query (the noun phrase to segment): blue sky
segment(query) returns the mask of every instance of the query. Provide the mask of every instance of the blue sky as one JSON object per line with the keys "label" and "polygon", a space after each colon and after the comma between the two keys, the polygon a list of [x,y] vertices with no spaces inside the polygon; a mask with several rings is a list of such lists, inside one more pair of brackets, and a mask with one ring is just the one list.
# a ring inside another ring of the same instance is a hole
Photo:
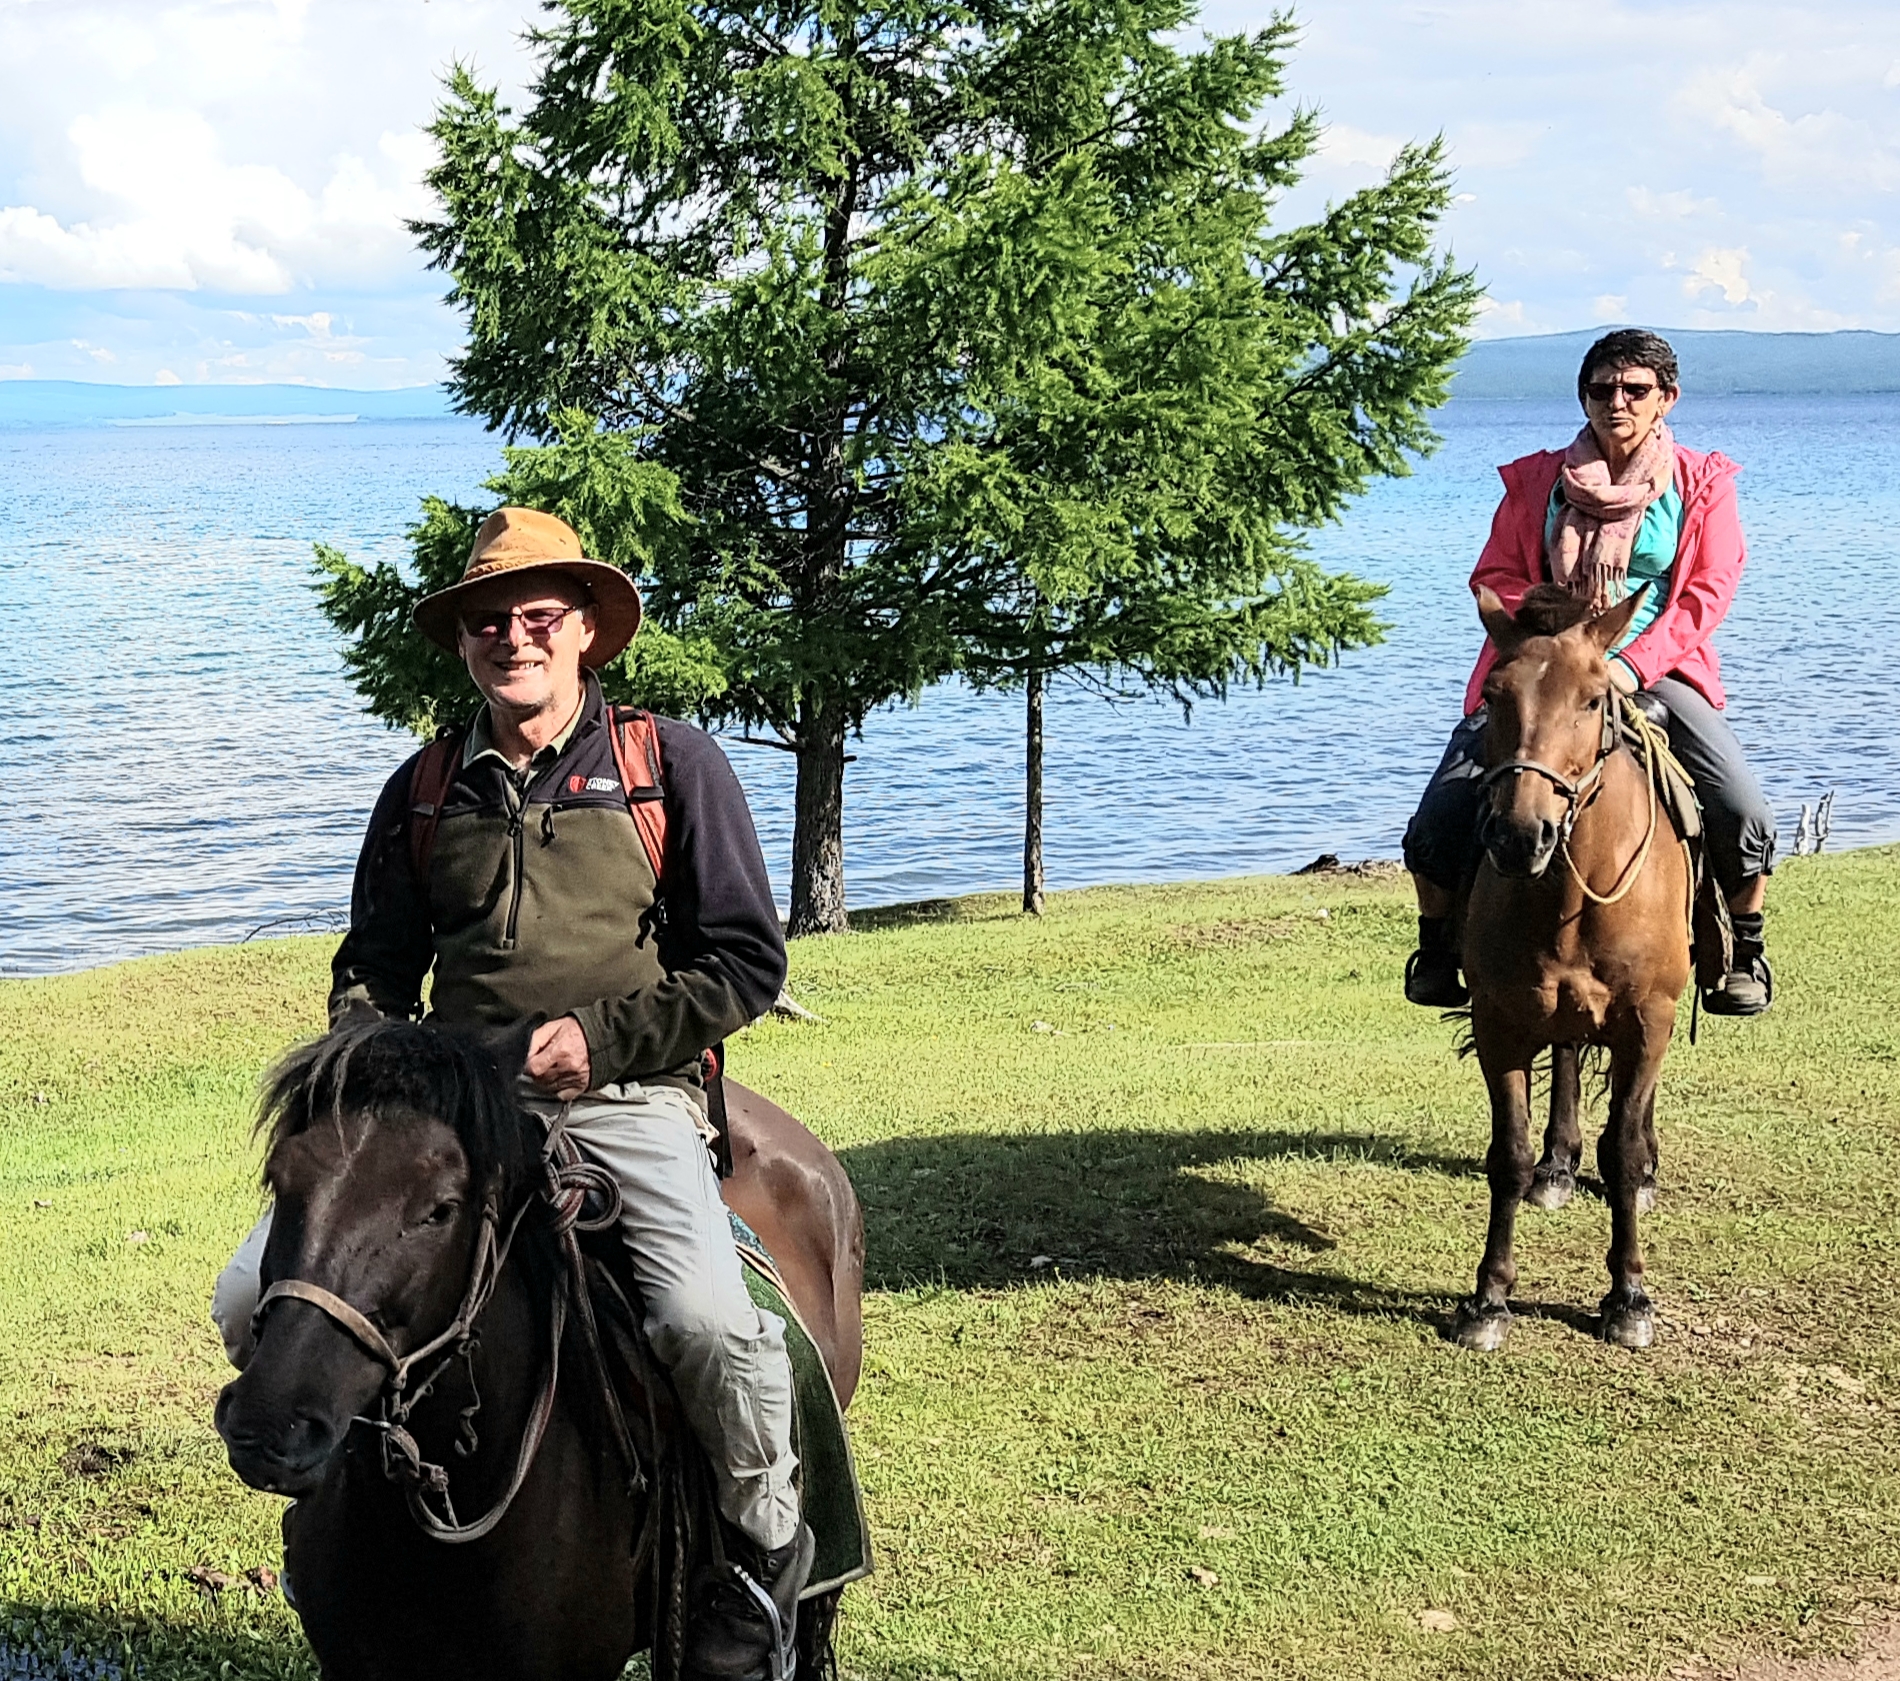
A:
{"label": "blue sky", "polygon": [[[400,224],[426,208],[427,123],[445,64],[458,54],[511,88],[526,72],[518,37],[531,6],[500,0],[0,0],[0,378],[78,378],[138,384],[278,380],[372,388],[433,382],[460,332]],[[1286,213],[1295,217],[1372,178],[1400,142],[1443,131],[1457,170],[1459,196],[1445,238],[1490,288],[1486,335],[1566,330],[1609,320],[1766,330],[1900,329],[1900,3],[1881,1],[1583,4],[1576,0],[1336,0],[1296,7],[1305,35],[1288,71],[1292,100],[1317,106],[1329,126],[1325,148]],[[1204,21],[1218,31],[1258,27],[1269,9],[1253,0],[1209,0]]]}

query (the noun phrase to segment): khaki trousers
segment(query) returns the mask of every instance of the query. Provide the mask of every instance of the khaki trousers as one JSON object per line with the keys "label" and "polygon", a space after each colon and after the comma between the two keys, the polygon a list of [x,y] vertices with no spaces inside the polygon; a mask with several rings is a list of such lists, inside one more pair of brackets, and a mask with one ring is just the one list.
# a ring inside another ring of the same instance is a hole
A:
{"label": "khaki trousers", "polygon": [[[756,1308],[748,1293],[695,1101],[678,1087],[626,1083],[588,1094],[569,1105],[566,1131],[587,1158],[612,1174],[624,1197],[621,1230],[644,1301],[646,1337],[674,1380],[685,1414],[712,1461],[723,1515],[759,1546],[775,1550],[794,1539],[801,1518],[793,1478],[791,1374],[782,1319]],[[260,1292],[259,1274],[270,1218],[267,1211],[219,1277],[211,1310],[233,1363],[242,1367],[251,1352],[250,1319]],[[525,1105],[547,1119],[559,1113],[559,1102],[536,1090],[523,1096]]]}

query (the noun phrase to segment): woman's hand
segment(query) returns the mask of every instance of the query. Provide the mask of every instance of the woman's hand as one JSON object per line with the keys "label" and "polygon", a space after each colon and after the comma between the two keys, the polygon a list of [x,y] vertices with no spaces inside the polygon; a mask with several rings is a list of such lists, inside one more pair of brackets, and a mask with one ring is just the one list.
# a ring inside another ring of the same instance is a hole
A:
{"label": "woman's hand", "polygon": [[1608,661],[1612,685],[1620,695],[1633,695],[1640,687],[1640,681],[1633,669],[1618,656],[1610,655]]}
{"label": "woman's hand", "polygon": [[569,1101],[582,1095],[591,1087],[590,1056],[583,1031],[573,1016],[563,1016],[542,1024],[531,1038],[525,1070],[531,1080],[563,1101]]}

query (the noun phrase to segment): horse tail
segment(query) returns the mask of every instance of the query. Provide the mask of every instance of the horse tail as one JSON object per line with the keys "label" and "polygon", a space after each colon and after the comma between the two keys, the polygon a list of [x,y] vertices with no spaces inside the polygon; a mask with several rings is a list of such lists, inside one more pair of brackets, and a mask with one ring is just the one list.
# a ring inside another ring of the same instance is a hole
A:
{"label": "horse tail", "polygon": [[814,1681],[837,1681],[838,1675],[834,1639],[842,1589],[833,1589],[800,1603],[795,1637],[797,1674],[801,1679],[809,1677]]}

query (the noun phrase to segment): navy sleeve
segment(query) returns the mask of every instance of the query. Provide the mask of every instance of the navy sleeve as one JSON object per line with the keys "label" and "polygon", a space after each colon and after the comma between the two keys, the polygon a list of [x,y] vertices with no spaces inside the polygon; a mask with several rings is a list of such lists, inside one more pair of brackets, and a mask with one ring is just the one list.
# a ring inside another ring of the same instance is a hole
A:
{"label": "navy sleeve", "polygon": [[359,856],[353,883],[350,927],[334,959],[329,1011],[333,1023],[349,1012],[367,1007],[386,1017],[402,1019],[419,1014],[421,986],[433,962],[433,945],[427,901],[418,887],[409,850],[409,789],[417,755],[408,760],[386,783],[374,808]]}

